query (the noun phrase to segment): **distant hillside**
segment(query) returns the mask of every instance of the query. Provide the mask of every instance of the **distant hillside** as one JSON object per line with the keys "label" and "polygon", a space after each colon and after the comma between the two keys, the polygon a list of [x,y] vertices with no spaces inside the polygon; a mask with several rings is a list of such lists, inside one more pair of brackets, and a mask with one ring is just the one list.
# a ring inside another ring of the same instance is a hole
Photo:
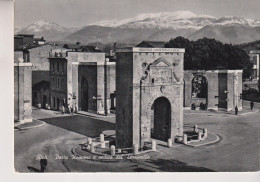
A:
{"label": "distant hillside", "polygon": [[255,40],[260,39],[260,27],[251,27],[247,25],[235,24],[226,24],[222,25],[216,24],[218,25],[210,25],[206,26],[199,30],[187,37],[192,40],[196,40],[205,37],[209,38],[213,38],[220,41],[224,43],[231,43],[235,44],[242,43],[250,42]]}
{"label": "distant hillside", "polygon": [[238,45],[237,46],[242,49],[246,52],[248,53],[252,50],[260,50],[260,40],[256,40],[258,41],[249,42],[251,43],[246,43]]}

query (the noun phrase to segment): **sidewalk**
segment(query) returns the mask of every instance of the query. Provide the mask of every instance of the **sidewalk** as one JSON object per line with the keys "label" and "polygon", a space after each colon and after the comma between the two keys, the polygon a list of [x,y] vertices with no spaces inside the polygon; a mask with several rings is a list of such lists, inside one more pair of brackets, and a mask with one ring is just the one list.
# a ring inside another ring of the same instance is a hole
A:
{"label": "sidewalk", "polygon": [[110,112],[107,116],[105,115],[98,114],[92,113],[85,111],[79,111],[76,113],[75,114],[83,115],[96,118],[106,118],[110,117],[111,118],[115,117],[115,114],[111,113]]}
{"label": "sidewalk", "polygon": [[[185,108],[184,110],[184,114],[204,114],[208,115],[210,114],[213,115],[211,114],[221,115],[219,114],[234,115],[235,117],[235,111],[228,111],[212,110],[193,110]],[[248,108],[243,108],[243,110],[238,112],[238,115],[246,115],[255,113],[259,112],[259,109],[253,109],[252,111]]]}
{"label": "sidewalk", "polygon": [[14,129],[17,130],[21,130],[34,128],[42,126],[44,126],[46,123],[40,120],[34,119],[32,120],[34,121],[18,125],[15,124]]}

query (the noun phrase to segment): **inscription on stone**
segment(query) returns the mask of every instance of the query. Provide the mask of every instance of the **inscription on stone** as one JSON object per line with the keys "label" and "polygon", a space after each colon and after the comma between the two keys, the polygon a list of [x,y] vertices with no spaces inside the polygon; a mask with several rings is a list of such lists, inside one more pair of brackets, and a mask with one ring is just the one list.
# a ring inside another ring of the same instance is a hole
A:
{"label": "inscription on stone", "polygon": [[150,76],[152,80],[153,78],[152,82],[156,83],[154,84],[161,83],[168,83],[172,82],[172,72],[171,68],[154,67],[152,67],[150,72]]}

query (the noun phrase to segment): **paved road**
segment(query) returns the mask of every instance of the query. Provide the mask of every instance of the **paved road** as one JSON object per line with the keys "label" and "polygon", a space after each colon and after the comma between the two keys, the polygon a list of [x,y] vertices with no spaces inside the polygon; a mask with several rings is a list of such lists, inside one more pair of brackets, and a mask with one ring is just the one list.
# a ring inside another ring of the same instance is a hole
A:
{"label": "paved road", "polygon": [[[194,148],[181,145],[177,145],[172,148],[159,147],[159,152],[151,154],[151,160],[139,160],[123,162],[109,162],[105,163],[85,160],[86,161],[70,159],[71,151],[74,145],[86,141],[86,136],[98,136],[102,130],[112,129],[115,127],[113,122],[109,122],[82,116],[60,116],[56,113],[57,118],[51,118],[46,111],[33,111],[36,112],[44,112],[41,117],[46,117],[46,125],[42,127],[20,131],[15,131],[15,169],[20,172],[37,172],[40,167],[39,162],[36,158],[37,154],[47,155],[48,159],[48,163],[47,172],[64,172],[68,171],[72,172],[109,171],[253,171],[260,170],[260,140],[260,113],[256,113],[245,116],[225,115],[215,115],[211,113],[207,115],[191,114],[184,114],[184,121],[185,125],[189,125],[198,124],[202,127],[207,127],[209,131],[218,134],[222,140],[218,144]],[[56,153],[65,158],[68,155],[69,159],[56,159]],[[47,112],[52,113],[52,111]]]}

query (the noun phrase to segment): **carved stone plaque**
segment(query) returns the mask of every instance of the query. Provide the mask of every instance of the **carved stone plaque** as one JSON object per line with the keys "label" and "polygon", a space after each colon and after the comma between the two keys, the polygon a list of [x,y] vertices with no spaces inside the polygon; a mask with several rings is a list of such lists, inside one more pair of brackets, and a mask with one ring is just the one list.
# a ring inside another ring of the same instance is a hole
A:
{"label": "carved stone plaque", "polygon": [[150,73],[150,77],[153,83],[154,82],[155,84],[162,83],[168,83],[172,82],[172,70],[171,68],[163,67],[151,67]]}

